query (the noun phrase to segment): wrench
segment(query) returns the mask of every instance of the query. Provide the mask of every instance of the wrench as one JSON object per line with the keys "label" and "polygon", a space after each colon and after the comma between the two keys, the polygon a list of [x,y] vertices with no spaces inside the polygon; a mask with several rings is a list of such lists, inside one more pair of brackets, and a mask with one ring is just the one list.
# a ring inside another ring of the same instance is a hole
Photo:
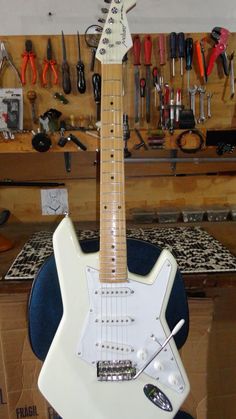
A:
{"label": "wrench", "polygon": [[207,93],[207,117],[210,118],[212,117],[211,112],[211,99],[213,95],[213,93]]}
{"label": "wrench", "polygon": [[200,108],[200,113],[198,121],[198,123],[204,123],[206,119],[205,115],[204,104],[204,100],[206,91],[205,87],[199,85],[198,90],[200,96],[199,100]]}
{"label": "wrench", "polygon": [[195,117],[195,97],[197,90],[198,92],[198,88],[195,84],[192,88],[189,88],[190,100],[190,107],[193,112],[193,113]]}

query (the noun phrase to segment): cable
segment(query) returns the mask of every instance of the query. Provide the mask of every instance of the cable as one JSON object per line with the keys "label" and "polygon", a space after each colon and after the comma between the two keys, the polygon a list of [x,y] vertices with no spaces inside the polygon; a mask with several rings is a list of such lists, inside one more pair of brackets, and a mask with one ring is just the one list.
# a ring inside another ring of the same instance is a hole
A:
{"label": "cable", "polygon": [[[182,151],[185,153],[195,153],[203,149],[204,145],[204,137],[201,131],[194,129],[196,130],[187,130],[183,131],[178,137],[177,136],[176,143],[180,149]],[[191,148],[184,148],[182,142],[183,138],[184,138],[188,135],[194,135],[198,137],[199,141],[199,143],[197,147]]]}

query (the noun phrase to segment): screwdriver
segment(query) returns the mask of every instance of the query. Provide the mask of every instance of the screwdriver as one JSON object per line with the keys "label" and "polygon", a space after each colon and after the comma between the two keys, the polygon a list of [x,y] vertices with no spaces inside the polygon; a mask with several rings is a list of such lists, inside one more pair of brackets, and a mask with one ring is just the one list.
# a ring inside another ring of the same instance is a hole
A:
{"label": "screwdriver", "polygon": [[161,66],[165,65],[166,61],[165,52],[165,38],[164,34],[160,34],[158,40],[158,47],[160,58],[160,64]]}
{"label": "screwdriver", "polygon": [[81,94],[85,93],[86,89],[86,83],[84,71],[84,64],[82,60],[81,61],[81,57],[80,38],[79,33],[77,30],[78,46],[78,56],[79,58],[76,66],[77,72],[77,88],[80,94],[81,92]]}
{"label": "screwdriver", "polygon": [[140,89],[141,105],[141,116],[143,120],[143,114],[144,114],[143,110],[144,106],[144,101],[146,90],[146,82],[145,78],[141,78],[140,81]]}
{"label": "screwdriver", "polygon": [[189,93],[190,85],[190,71],[192,68],[193,49],[193,39],[191,38],[186,38],[185,43],[185,55],[186,61],[187,79],[187,87]]}
{"label": "screwdriver", "polygon": [[172,61],[172,77],[175,77],[175,60],[177,57],[177,36],[176,32],[171,32],[170,34],[169,41],[170,53],[170,57]]}
{"label": "screwdriver", "polygon": [[134,73],[135,97],[134,95],[135,104],[134,102],[135,118],[135,123],[139,122],[139,81],[140,77],[139,73],[140,59],[141,47],[141,43],[139,35],[136,35],[133,39],[133,55]]}
{"label": "screwdriver", "polygon": [[180,74],[183,78],[183,60],[185,53],[185,36],[183,32],[179,32],[181,33],[178,33],[177,38],[178,52],[178,56],[180,59]]}
{"label": "screwdriver", "polygon": [[146,67],[146,122],[149,123],[151,118],[151,114],[150,116],[151,110],[151,105],[150,107],[151,101],[151,64],[152,44],[152,40],[150,35],[145,35],[144,42],[144,63]]}
{"label": "screwdriver", "polygon": [[154,94],[154,104],[156,108],[157,106],[157,90],[156,86],[158,82],[158,71],[157,67],[153,67],[152,74],[153,78]]}
{"label": "screwdriver", "polygon": [[69,94],[71,92],[71,88],[70,71],[69,65],[67,60],[65,43],[64,34],[62,30],[62,50],[63,54],[62,67],[62,84],[63,90],[65,94]]}
{"label": "screwdriver", "polygon": [[101,78],[100,74],[96,73],[94,73],[92,77],[92,82],[94,95],[94,99],[96,104],[96,119],[98,123],[100,120],[100,112],[101,94]]}

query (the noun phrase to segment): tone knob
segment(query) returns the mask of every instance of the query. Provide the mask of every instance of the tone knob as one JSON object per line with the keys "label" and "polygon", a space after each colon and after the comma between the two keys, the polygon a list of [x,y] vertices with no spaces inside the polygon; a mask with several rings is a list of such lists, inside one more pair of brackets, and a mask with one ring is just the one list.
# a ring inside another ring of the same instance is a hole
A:
{"label": "tone knob", "polygon": [[148,352],[144,349],[139,349],[141,350],[138,350],[137,354],[137,358],[140,360],[144,361],[147,360],[148,356]]}
{"label": "tone knob", "polygon": [[158,360],[157,359],[154,363],[154,368],[156,371],[160,371],[159,372],[164,370],[164,364]]}

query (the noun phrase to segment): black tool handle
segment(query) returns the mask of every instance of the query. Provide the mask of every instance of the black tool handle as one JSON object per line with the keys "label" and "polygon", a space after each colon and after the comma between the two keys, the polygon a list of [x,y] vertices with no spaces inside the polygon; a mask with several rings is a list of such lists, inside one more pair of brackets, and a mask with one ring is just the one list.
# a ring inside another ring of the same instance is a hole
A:
{"label": "black tool handle", "polygon": [[169,40],[170,54],[170,58],[173,59],[177,58],[177,34],[175,32],[171,32],[170,35]]}
{"label": "black tool handle", "polygon": [[186,38],[185,43],[185,48],[186,66],[186,70],[188,71],[192,69],[193,50],[193,39],[191,38]]}
{"label": "black tool handle", "polygon": [[78,61],[77,66],[76,64],[77,74],[77,88],[79,92],[80,93],[82,94],[86,92],[86,82],[85,78],[84,65],[82,61]]}
{"label": "black tool handle", "polygon": [[101,78],[100,74],[96,73],[94,73],[92,77],[93,90],[94,94],[94,98],[97,108],[97,115],[96,117],[97,121],[100,121],[100,111],[101,93]]}
{"label": "black tool handle", "polygon": [[185,52],[185,36],[183,32],[179,32],[181,33],[178,33],[177,38],[178,50],[178,54],[179,58],[184,58]]}
{"label": "black tool handle", "polygon": [[84,151],[88,150],[87,149],[87,148],[77,137],[72,134],[69,134],[69,136],[67,138],[73,142],[81,149]]}
{"label": "black tool handle", "polygon": [[67,94],[71,93],[71,85],[70,74],[70,70],[69,65],[67,61],[63,61],[62,64],[62,85],[64,93]]}
{"label": "black tool handle", "polygon": [[229,74],[229,65],[227,55],[225,52],[221,54],[220,55],[222,62],[225,75],[228,76]]}

